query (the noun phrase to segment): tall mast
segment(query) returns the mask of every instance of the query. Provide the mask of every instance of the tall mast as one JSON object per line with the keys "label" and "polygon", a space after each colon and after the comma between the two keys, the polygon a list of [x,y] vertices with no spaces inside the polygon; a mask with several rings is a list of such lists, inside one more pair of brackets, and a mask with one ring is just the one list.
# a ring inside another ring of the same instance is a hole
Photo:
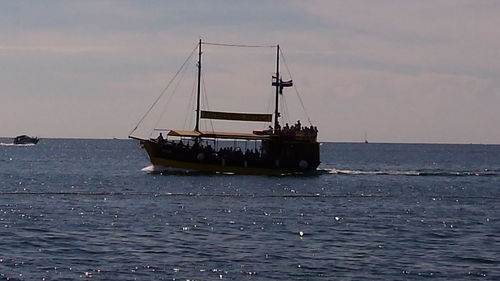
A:
{"label": "tall mast", "polygon": [[201,48],[202,44],[202,40],[200,38],[199,42],[198,51],[198,68],[197,87],[197,101],[196,116],[196,120],[195,131],[199,131],[200,110],[200,90],[201,70],[201,55],[202,53]]}
{"label": "tall mast", "polygon": [[280,83],[279,64],[279,58],[280,48],[278,43],[277,48],[276,68],[276,80],[275,89],[276,87],[275,96],[275,110],[274,117],[275,115],[274,126],[274,131],[276,134],[276,131],[279,125],[278,117],[280,115],[278,106],[279,102],[279,91]]}

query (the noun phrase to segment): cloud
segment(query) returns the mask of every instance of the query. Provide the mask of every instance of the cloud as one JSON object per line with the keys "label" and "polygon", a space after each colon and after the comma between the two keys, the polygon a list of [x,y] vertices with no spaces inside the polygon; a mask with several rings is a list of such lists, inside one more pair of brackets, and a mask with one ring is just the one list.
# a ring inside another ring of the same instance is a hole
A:
{"label": "cloud", "polygon": [[[13,120],[14,125],[3,128],[0,134],[15,136],[17,128],[24,127],[34,131],[39,128],[53,136],[125,136],[143,112],[159,93],[201,37],[208,41],[250,44],[280,44],[311,119],[320,127],[320,137],[324,140],[360,140],[365,129],[373,141],[499,142],[500,136],[491,124],[500,121],[493,104],[498,104],[500,67],[500,30],[491,27],[500,25],[500,2],[487,0],[397,1],[393,0],[317,1],[114,1],[49,1],[30,3],[20,1],[2,2],[0,12],[0,31],[3,37],[0,46],[0,78],[1,90],[0,119],[12,119],[13,114],[27,109],[39,118],[35,127],[27,121]],[[273,73],[273,53],[206,48],[204,59],[205,76],[212,107],[237,108],[248,106],[257,111],[268,93],[269,76]],[[290,113],[302,111],[293,91],[286,96]],[[53,116],[66,116],[75,126],[57,126]],[[241,99],[233,99],[233,94],[255,97],[242,103]],[[178,106],[178,114],[185,115],[186,107]],[[105,126],[90,126],[93,121]],[[92,117],[78,111],[86,112],[92,111]],[[188,85],[185,96],[192,92]],[[78,108],[72,111],[63,108]]]}
{"label": "cloud", "polygon": [[[375,2],[361,1],[315,1],[306,3],[302,2],[296,3],[306,11],[317,16],[329,26],[329,31],[321,30],[327,39],[320,41],[321,46],[342,51],[346,56],[355,56],[365,61],[374,61],[397,66],[413,66],[420,69],[425,68],[434,71],[453,73],[459,72],[494,77],[499,75],[500,60],[490,60],[500,56],[498,49],[500,45],[500,30],[491,27],[500,25],[500,3],[493,1],[402,1],[384,0]],[[313,37],[320,37],[316,33]]]}

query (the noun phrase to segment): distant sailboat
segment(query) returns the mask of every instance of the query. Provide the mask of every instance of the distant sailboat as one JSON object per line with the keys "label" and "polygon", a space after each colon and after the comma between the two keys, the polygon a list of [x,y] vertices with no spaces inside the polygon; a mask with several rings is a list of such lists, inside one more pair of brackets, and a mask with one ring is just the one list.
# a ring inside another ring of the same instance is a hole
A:
{"label": "distant sailboat", "polygon": [[365,130],[364,135],[364,143],[367,144],[369,143],[367,137],[367,133]]}

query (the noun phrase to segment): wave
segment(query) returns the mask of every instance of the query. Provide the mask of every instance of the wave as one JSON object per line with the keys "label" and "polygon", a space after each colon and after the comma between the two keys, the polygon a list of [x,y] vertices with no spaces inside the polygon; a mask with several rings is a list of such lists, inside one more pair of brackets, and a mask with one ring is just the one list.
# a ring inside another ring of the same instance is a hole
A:
{"label": "wave", "polygon": [[18,191],[15,190],[11,191],[0,191],[0,196],[18,196],[41,195],[82,196],[148,196],[161,197],[159,196],[168,197],[222,197],[245,198],[384,198],[393,197],[393,195],[386,193],[370,193],[366,194],[362,193],[341,193],[337,194],[319,193],[296,193],[274,194],[263,194],[241,193],[205,193],[183,192],[133,192],[111,191],[23,191]]}
{"label": "wave", "polygon": [[33,146],[36,144],[22,144],[6,143],[0,143],[0,146],[9,146],[22,147],[29,146]]}
{"label": "wave", "polygon": [[148,172],[153,172],[155,171],[155,167],[154,165],[150,165],[148,166],[147,166],[141,169],[141,171]]}
{"label": "wave", "polygon": [[173,168],[169,167],[154,165],[150,165],[141,169],[141,171],[146,172],[150,174],[167,175],[205,175],[210,174],[212,173],[197,171],[189,170]]}
{"label": "wave", "polygon": [[[479,171],[455,171],[433,170],[356,170],[346,169],[324,168],[322,169],[318,169],[316,175],[328,174],[341,175],[371,175],[378,176],[376,175],[385,176],[419,176],[442,177],[488,177],[500,177],[500,170],[487,170],[487,169]],[[211,173],[178,169],[160,166],[148,165],[140,170],[151,174],[172,175],[206,175]]]}
{"label": "wave", "polygon": [[322,169],[323,172],[328,174],[347,175],[371,175],[410,176],[427,176],[458,177],[481,176],[489,176],[496,177],[500,176],[500,170],[492,170],[470,171],[453,171],[431,170],[376,170],[374,171],[358,170],[338,169],[332,168],[334,169]]}

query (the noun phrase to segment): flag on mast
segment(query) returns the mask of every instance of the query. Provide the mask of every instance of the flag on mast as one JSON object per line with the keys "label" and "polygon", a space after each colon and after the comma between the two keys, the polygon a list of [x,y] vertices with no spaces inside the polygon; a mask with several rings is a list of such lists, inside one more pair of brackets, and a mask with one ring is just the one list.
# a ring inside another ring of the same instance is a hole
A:
{"label": "flag on mast", "polygon": [[280,78],[279,80],[278,77],[277,77],[273,75],[272,78],[273,78],[272,85],[273,86],[279,86],[279,93],[282,94],[283,92],[283,88],[288,87],[292,87],[293,85],[293,80],[284,81]]}

